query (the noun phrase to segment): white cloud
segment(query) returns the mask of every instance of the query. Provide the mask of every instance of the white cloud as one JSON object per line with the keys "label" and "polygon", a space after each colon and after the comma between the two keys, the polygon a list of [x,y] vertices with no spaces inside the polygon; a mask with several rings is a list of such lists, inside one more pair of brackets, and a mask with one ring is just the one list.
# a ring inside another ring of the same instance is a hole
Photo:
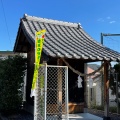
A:
{"label": "white cloud", "polygon": [[100,18],[96,20],[99,22],[109,22],[107,23],[111,24],[118,22],[116,20],[112,20],[110,16],[109,16],[105,18]]}
{"label": "white cloud", "polygon": [[111,24],[117,22],[115,21],[110,21],[109,23]]}
{"label": "white cloud", "polygon": [[96,21],[103,22],[104,22],[104,19],[102,18],[100,18]]}

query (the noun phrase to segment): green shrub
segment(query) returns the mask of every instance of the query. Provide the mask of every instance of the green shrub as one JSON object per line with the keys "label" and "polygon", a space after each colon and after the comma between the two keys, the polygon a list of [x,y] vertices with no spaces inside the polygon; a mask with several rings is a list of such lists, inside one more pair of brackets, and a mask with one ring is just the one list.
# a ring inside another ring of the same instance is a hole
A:
{"label": "green shrub", "polygon": [[93,103],[91,103],[90,108],[95,109],[96,109],[96,105]]}
{"label": "green shrub", "polygon": [[24,70],[26,69],[26,58],[24,58],[21,56],[16,56],[12,57],[10,55],[7,59],[3,60],[0,59],[0,110],[5,112],[6,111],[14,111],[18,110],[22,102],[22,91],[20,90],[22,86],[24,74]]}
{"label": "green shrub", "polygon": [[[104,111],[104,106],[98,105],[97,106],[95,105],[90,107],[93,109],[100,110]],[[109,107],[109,112],[113,113],[117,113],[117,107]]]}
{"label": "green shrub", "polygon": [[95,107],[97,108],[95,109],[100,110],[104,110],[104,106],[100,105],[99,105]]}
{"label": "green shrub", "polygon": [[113,113],[117,113],[117,107],[109,107],[109,112]]}

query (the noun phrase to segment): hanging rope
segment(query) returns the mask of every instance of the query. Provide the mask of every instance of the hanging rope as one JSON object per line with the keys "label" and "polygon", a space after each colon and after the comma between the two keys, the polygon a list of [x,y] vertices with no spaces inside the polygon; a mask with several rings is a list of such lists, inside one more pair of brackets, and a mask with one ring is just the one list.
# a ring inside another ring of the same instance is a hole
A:
{"label": "hanging rope", "polygon": [[74,69],[74,68],[69,65],[69,64],[65,59],[61,58],[64,63],[75,73],[81,76],[91,76],[95,74],[95,73],[100,71],[103,67],[105,63],[102,64],[98,69],[93,72],[88,74],[84,74],[80,72],[79,71]]}

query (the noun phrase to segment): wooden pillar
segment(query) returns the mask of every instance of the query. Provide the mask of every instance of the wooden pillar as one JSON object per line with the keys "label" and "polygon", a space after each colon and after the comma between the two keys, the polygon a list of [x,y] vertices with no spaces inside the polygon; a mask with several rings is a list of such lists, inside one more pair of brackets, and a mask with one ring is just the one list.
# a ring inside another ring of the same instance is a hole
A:
{"label": "wooden pillar", "polygon": [[[58,87],[57,85],[58,91],[58,98],[57,96],[58,100],[58,119],[62,119],[62,70],[59,66],[58,71]],[[60,66],[62,66],[62,60],[60,59],[57,60],[57,65]]]}
{"label": "wooden pillar", "polygon": [[[88,99],[88,94],[87,81],[87,76],[84,76],[84,108],[87,108],[88,106],[88,102],[89,104]],[[87,63],[84,63],[84,73],[87,74]]]}
{"label": "wooden pillar", "polygon": [[104,63],[104,116],[103,120],[110,120],[109,113],[109,86],[108,73],[108,66],[109,68],[108,63],[107,61],[104,61],[105,65]]}

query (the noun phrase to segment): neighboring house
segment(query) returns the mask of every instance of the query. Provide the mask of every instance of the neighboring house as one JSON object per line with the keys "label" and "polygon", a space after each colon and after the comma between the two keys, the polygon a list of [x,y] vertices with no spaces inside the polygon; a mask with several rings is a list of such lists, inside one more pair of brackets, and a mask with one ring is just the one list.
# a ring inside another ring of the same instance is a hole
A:
{"label": "neighboring house", "polygon": [[[66,65],[62,60],[61,58],[63,58],[75,69],[83,73],[85,73],[85,64],[89,62],[102,61],[104,61],[105,65],[105,69],[107,72],[107,63],[106,61],[110,62],[111,61],[119,61],[120,54],[104,46],[97,42],[86,33],[83,29],[80,24],[60,21],[42,18],[31,16],[25,14],[23,18],[21,18],[19,27],[14,48],[14,52],[20,52],[27,53],[27,57],[28,61],[27,66],[27,71],[26,92],[26,101],[25,105],[29,110],[33,109],[34,102],[34,98],[30,97],[32,82],[33,78],[34,66],[35,53],[34,49],[35,45],[35,32],[44,29],[46,29],[45,39],[40,63],[46,62],[49,65],[62,66],[66,66]],[[74,70],[69,69],[68,72],[68,76],[69,104],[69,111],[70,113],[83,112],[83,108],[85,107],[86,101],[86,95],[85,97],[86,88],[85,84],[84,77],[81,78],[83,79],[82,86],[84,87],[80,88],[76,87],[77,79],[78,75],[77,74],[72,71]],[[49,99],[51,100],[54,99],[52,95]],[[55,101],[53,105],[54,105],[58,104]],[[50,81],[50,77],[48,80]],[[40,96],[38,93],[38,97]],[[52,82],[52,77],[51,80]]]}
{"label": "neighboring house", "polygon": [[22,56],[27,57],[27,54],[25,53],[18,53],[11,51],[0,51],[0,59],[5,59],[9,56],[21,55]]}
{"label": "neighboring house", "polygon": [[[101,86],[102,74],[99,72],[98,72],[93,76],[91,76],[93,80],[93,87],[91,88],[90,89],[88,84],[88,106],[90,107],[92,105],[102,105],[102,97],[101,99],[102,95],[102,84]],[[93,72],[99,68],[100,66],[101,65],[93,64],[87,64],[87,73],[89,73]],[[116,95],[112,95],[111,93],[111,89],[109,89],[109,102],[110,106],[116,106],[116,102],[115,101]]]}
{"label": "neighboring house", "polygon": [[0,59],[5,59],[9,56],[13,56],[21,54],[19,53],[15,53],[12,51],[0,51]]}

